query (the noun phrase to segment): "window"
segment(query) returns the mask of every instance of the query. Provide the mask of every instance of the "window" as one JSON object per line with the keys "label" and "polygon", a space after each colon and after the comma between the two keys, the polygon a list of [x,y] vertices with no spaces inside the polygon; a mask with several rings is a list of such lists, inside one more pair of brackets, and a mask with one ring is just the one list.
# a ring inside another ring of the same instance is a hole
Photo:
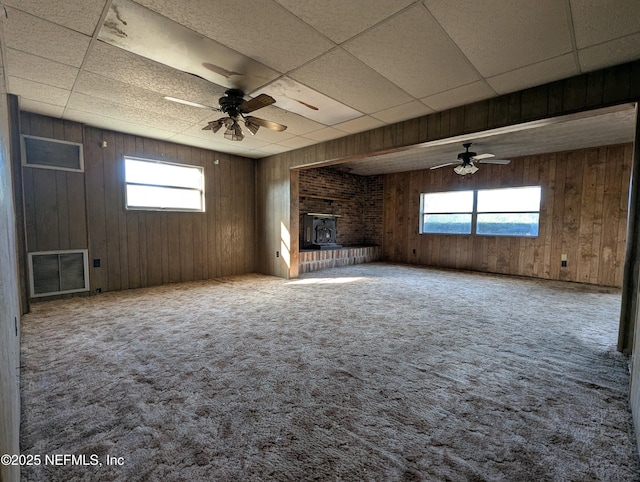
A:
{"label": "window", "polygon": [[541,190],[539,186],[529,187],[485,190],[479,190],[477,194],[477,217],[476,234],[483,235],[522,236],[538,236],[539,215],[541,196]]}
{"label": "window", "polygon": [[462,234],[470,234],[472,230],[472,217],[474,198],[474,191],[458,191],[454,192],[426,193],[422,197],[422,212],[421,233]]}
{"label": "window", "polygon": [[204,212],[204,172],[202,167],[184,165],[144,159],[125,157],[126,205],[127,209],[140,210],[193,211]]}
{"label": "window", "polygon": [[422,193],[421,198],[421,211],[420,234],[465,234],[537,237],[538,232],[541,196],[541,186],[526,187],[431,193]]}

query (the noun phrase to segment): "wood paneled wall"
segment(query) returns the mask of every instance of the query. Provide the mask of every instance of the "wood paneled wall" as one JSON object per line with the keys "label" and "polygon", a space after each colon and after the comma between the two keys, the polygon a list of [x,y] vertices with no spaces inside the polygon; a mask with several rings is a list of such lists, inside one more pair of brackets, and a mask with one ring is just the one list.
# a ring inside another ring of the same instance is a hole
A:
{"label": "wood paneled wall", "polygon": [[[319,167],[338,163],[344,159],[354,159],[370,153],[397,149],[435,140],[541,119],[600,108],[640,99],[640,60],[569,78],[532,88],[371,130],[355,134],[259,160],[258,176],[259,201],[262,211],[268,215],[268,220],[259,224],[260,249],[258,269],[263,273],[284,277],[297,276],[283,260],[274,260],[271,254],[280,244],[280,223],[285,223],[285,228],[297,229],[297,216],[291,217],[291,205],[297,201],[290,198],[290,168],[312,165]],[[270,197],[277,190],[282,196]],[[294,250],[291,257],[298,256]],[[296,187],[292,183],[291,192]]]}
{"label": "wood paneled wall", "polygon": [[[22,113],[22,133],[84,143],[85,174],[25,167],[25,196],[28,251],[89,247],[91,290],[109,291],[255,272],[255,160],[99,129],[28,113]],[[205,168],[206,213],[178,213],[143,211],[127,211],[124,207],[124,154],[200,166]],[[100,259],[100,267],[93,267],[93,259]],[[104,140],[108,147],[101,147]]]}
{"label": "wood paneled wall", "polygon": [[[559,153],[515,158],[509,166],[484,165],[472,176],[458,176],[452,169],[424,170],[386,175],[384,181],[384,223],[383,258],[390,261],[469,270],[581,282],[609,286],[621,286],[625,254],[628,196],[633,144],[627,144]],[[495,236],[418,234],[420,194],[425,192],[526,186],[539,184],[542,188],[539,235],[535,238]],[[567,267],[561,267],[561,256],[567,253]]]}
{"label": "wood paneled wall", "polygon": [[[85,173],[30,167],[22,167],[22,177],[24,196],[26,235],[28,252],[76,249],[88,249],[85,201]],[[24,115],[22,134],[30,134],[60,140],[82,143],[83,138],[82,125],[66,121],[54,121],[49,118]]]}

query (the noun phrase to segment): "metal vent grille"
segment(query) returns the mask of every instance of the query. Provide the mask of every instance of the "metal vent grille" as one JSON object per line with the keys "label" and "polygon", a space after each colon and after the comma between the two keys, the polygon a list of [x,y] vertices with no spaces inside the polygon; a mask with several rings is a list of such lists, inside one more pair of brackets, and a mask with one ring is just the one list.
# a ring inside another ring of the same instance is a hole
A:
{"label": "metal vent grille", "polygon": [[83,152],[83,146],[79,143],[49,139],[26,135],[22,135],[22,146],[23,166],[63,170],[78,171],[84,171]]}
{"label": "metal vent grille", "polygon": [[74,251],[64,251],[29,253],[29,264],[31,284],[31,296],[36,297],[79,292],[89,290],[88,275],[88,250],[76,250]]}

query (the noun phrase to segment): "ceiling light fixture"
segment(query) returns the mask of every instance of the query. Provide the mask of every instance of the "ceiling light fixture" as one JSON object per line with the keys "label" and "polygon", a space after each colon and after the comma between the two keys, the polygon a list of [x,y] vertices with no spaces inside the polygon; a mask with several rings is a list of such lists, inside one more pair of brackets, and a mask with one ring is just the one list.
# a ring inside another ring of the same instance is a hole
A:
{"label": "ceiling light fixture", "polygon": [[473,174],[478,171],[478,169],[474,164],[470,162],[471,163],[466,163],[458,166],[454,168],[454,170],[457,174],[462,175]]}
{"label": "ceiling light fixture", "polygon": [[237,121],[237,120],[229,118],[226,123],[227,129],[224,134],[224,137],[229,140],[236,141],[241,141],[244,139],[244,135],[240,126]]}

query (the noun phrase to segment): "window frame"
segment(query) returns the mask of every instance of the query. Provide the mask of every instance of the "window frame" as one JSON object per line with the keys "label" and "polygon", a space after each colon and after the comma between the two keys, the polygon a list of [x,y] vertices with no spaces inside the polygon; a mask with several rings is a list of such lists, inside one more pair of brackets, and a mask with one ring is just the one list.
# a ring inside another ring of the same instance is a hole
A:
{"label": "window frame", "polygon": [[[145,211],[168,212],[182,212],[203,213],[206,211],[205,200],[205,169],[203,166],[193,165],[149,158],[144,158],[135,156],[123,155],[123,162],[124,186],[124,208],[128,211]],[[157,184],[134,182],[127,182],[127,171],[126,164],[127,160],[139,161],[151,164],[176,166],[191,169],[199,169],[201,176],[201,186],[199,189],[166,184]],[[157,188],[178,189],[189,191],[197,191],[200,196],[200,201],[201,207],[196,209],[154,206],[130,206],[128,198],[128,186],[137,186]]]}
{"label": "window frame", "polygon": [[[420,198],[420,213],[419,234],[431,234],[454,235],[461,235],[466,236],[471,235],[474,231],[474,213],[476,202],[476,194],[475,190],[461,189],[462,190],[444,191],[421,193]],[[472,192],[472,203],[470,211],[458,211],[436,212],[425,212],[425,196],[429,194],[438,194],[461,193],[464,192]],[[429,215],[458,215],[456,214],[465,215],[471,215],[471,224],[469,232],[461,233],[431,232],[425,231],[424,227],[425,223],[425,217]]]}
{"label": "window frame", "polygon": [[[540,234],[540,217],[543,195],[543,187],[540,185],[529,185],[525,186],[517,186],[490,188],[427,192],[420,193],[419,234],[436,235],[481,236],[494,236],[516,238],[537,238]],[[425,212],[425,195],[434,194],[443,194],[470,191],[473,193],[473,202],[471,214],[471,231],[467,233],[425,232],[424,227],[424,220],[426,215],[431,214],[469,214],[469,212],[445,212],[431,213]],[[517,189],[522,188],[539,188],[540,192],[540,203],[537,211],[478,211],[478,194],[483,191],[493,191]],[[477,232],[479,214],[538,214],[538,234],[530,236],[519,234],[489,234]]]}
{"label": "window frame", "polygon": [[[534,185],[530,186],[520,186],[500,188],[491,188],[479,189],[475,191],[475,197],[474,216],[475,220],[474,225],[474,234],[478,236],[492,236],[509,237],[532,238],[537,238],[539,235],[540,213],[540,209],[542,202],[542,186],[538,185]],[[528,188],[539,188],[540,192],[540,197],[537,211],[510,210],[492,211],[480,211],[478,208],[477,198],[479,193],[483,191],[495,191],[506,190],[525,189]],[[518,234],[477,233],[478,219],[479,214],[538,214],[537,234],[533,236]]]}

